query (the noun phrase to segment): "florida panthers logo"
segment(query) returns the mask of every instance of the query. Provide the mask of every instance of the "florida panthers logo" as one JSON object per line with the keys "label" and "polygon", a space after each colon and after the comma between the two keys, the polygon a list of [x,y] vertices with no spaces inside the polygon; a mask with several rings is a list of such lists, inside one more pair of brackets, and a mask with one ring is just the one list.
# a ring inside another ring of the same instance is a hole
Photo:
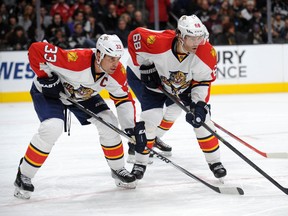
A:
{"label": "florida panthers logo", "polygon": [[170,75],[168,80],[165,76],[161,76],[161,80],[168,86],[170,86],[173,94],[177,95],[182,92],[180,91],[183,90],[184,90],[189,87],[190,83],[190,81],[186,81],[187,75],[188,74],[181,71],[169,71]]}
{"label": "florida panthers logo", "polygon": [[73,62],[77,61],[78,57],[78,56],[77,52],[75,52],[71,51],[67,53],[68,62]]}
{"label": "florida panthers logo", "polygon": [[67,89],[71,96],[71,98],[76,99],[80,99],[85,100],[91,98],[91,97],[94,92],[94,90],[90,88],[85,87],[81,85],[80,86],[78,89],[74,89],[74,87],[68,83],[64,82],[66,83],[63,83],[64,88]]}

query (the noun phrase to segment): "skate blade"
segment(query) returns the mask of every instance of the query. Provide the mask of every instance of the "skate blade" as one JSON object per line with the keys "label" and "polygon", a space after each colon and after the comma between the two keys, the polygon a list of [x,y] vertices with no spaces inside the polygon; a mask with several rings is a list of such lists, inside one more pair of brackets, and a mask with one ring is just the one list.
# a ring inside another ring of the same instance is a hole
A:
{"label": "skate blade", "polygon": [[133,182],[128,183],[120,181],[119,179],[115,179],[115,184],[118,188],[119,187],[127,189],[135,189],[137,185],[137,180],[136,180]]}
{"label": "skate blade", "polygon": [[226,183],[224,182],[224,178],[226,177],[220,177],[222,178],[218,178],[219,182],[222,184]]}
{"label": "skate blade", "polygon": [[162,156],[168,157],[172,156],[172,152],[162,151],[160,151],[159,154],[164,155]]}
{"label": "skate blade", "polygon": [[31,192],[29,191],[22,190],[18,188],[15,188],[14,195],[16,197],[20,199],[30,199],[31,195]]}
{"label": "skate blade", "polygon": [[[129,155],[126,161],[126,162],[131,164],[135,164],[136,160],[135,161],[135,156],[133,155],[134,156]],[[150,164],[148,165],[153,164],[153,158],[151,158],[149,156],[148,164]]]}
{"label": "skate blade", "polygon": [[[166,157],[168,157],[172,156],[172,151],[165,151],[159,150],[161,151],[157,150],[157,153]],[[155,153],[152,152],[149,153],[152,154],[154,157]]]}
{"label": "skate blade", "polygon": [[128,155],[127,162],[128,163],[134,164],[135,162],[135,155]]}

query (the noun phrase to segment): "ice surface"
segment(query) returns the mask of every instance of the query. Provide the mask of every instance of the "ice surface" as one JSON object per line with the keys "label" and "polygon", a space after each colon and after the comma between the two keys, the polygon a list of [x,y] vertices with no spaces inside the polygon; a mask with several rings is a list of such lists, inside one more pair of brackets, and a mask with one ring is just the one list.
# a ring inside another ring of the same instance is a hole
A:
{"label": "ice surface", "polygon": [[[72,118],[71,137],[64,133],[55,145],[46,162],[39,171],[33,181],[35,190],[30,200],[19,200],[13,196],[15,178],[19,161],[24,154],[31,138],[38,128],[38,120],[31,103],[8,103],[0,105],[0,185],[1,189],[0,206],[0,216],[7,216],[24,215],[51,216],[66,215],[77,216],[144,215],[163,215],[167,216],[198,215],[220,216],[227,215],[243,216],[266,215],[281,216],[288,215],[288,196],[269,181],[223,144],[221,144],[222,161],[228,172],[224,186],[212,176],[196,141],[192,127],[185,122],[184,113],[176,122],[172,129],[162,139],[173,147],[173,154],[170,159],[193,174],[218,187],[231,186],[242,187],[245,192],[244,196],[217,193],[171,166],[156,158],[153,164],[148,167],[143,180],[139,181],[136,190],[126,190],[115,187],[113,180],[99,144],[97,130],[93,125],[85,126],[80,126],[76,119]],[[220,95],[212,95],[211,100],[213,121],[265,153],[282,152],[288,152],[288,93],[280,94]],[[271,177],[284,187],[288,187],[288,159],[268,159],[260,155],[218,130],[219,134]],[[127,163],[126,167],[131,171],[132,165]],[[138,112],[137,116],[139,119],[139,104],[137,103]],[[112,105],[111,101],[107,100],[108,105]]]}

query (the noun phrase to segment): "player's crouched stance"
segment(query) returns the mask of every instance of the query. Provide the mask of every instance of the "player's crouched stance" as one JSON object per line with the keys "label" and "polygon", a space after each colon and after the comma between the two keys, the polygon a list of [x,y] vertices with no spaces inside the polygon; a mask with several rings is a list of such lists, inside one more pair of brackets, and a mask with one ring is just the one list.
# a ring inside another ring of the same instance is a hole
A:
{"label": "player's crouched stance", "polygon": [[[209,35],[208,31],[199,18],[195,15],[182,15],[178,21],[176,32],[172,30],[156,31],[143,28],[137,28],[130,32],[128,39],[128,49],[133,63],[130,68],[139,68],[141,81],[145,85],[141,90],[141,113],[140,118],[145,122],[147,141],[147,146],[151,149],[154,145],[157,134],[157,129],[163,118],[163,111],[166,105],[174,105],[170,98],[159,89],[164,89],[167,93],[179,98],[190,111],[186,115],[186,121],[193,126],[194,130],[199,146],[204,154],[207,163],[214,176],[220,179],[228,174],[221,161],[219,139],[203,127],[203,123],[207,124],[212,130],[216,130],[211,120],[209,104],[211,85],[216,79],[217,57],[217,53],[213,46],[208,41]],[[169,115],[166,119],[170,122],[174,121],[178,116]]]}
{"label": "player's crouched stance", "polygon": [[[137,183],[137,178],[134,174],[135,168],[132,174],[125,168],[124,153],[122,141],[119,134],[96,119],[59,97],[59,92],[65,92],[66,95],[77,101],[81,105],[95,114],[106,122],[116,126],[119,124],[135,139],[135,152],[143,153],[147,142],[145,132],[145,127],[144,122],[135,122],[135,108],[133,99],[127,85],[124,66],[121,64],[120,59],[124,52],[123,45],[119,38],[115,35],[108,35],[104,34],[98,40],[96,46],[96,50],[86,49],[64,50],[46,42],[37,42],[32,44],[28,51],[29,62],[32,69],[36,75],[30,91],[34,106],[36,112],[40,121],[40,125],[37,132],[32,138],[25,154],[21,159],[16,178],[14,184],[16,188],[14,196],[20,198],[29,199],[34,187],[31,181],[46,160],[54,145],[62,133],[65,121],[65,106],[73,113],[82,125],[94,124],[97,128],[99,139],[105,158],[111,171],[112,178],[114,179],[117,186],[128,188],[135,188]],[[117,109],[118,119],[110,109],[99,93],[104,88],[107,90]]]}

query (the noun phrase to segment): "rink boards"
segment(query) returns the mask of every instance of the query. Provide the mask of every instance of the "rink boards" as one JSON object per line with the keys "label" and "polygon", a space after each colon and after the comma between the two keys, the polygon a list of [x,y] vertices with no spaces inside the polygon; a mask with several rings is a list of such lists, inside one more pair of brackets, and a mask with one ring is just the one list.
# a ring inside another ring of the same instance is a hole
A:
{"label": "rink boards", "polygon": [[[217,79],[212,86],[212,94],[238,94],[261,93],[284,92],[288,92],[288,44],[278,44],[276,45],[254,45],[232,46],[219,46],[215,47],[217,52],[218,60]],[[0,52],[0,102],[22,102],[31,101],[29,90],[33,79],[35,75],[30,67],[27,56],[27,51],[11,51],[9,52]],[[125,49],[125,54],[120,61],[125,65],[129,56],[128,51]],[[108,98],[107,91],[102,91],[101,94],[104,98]]]}

